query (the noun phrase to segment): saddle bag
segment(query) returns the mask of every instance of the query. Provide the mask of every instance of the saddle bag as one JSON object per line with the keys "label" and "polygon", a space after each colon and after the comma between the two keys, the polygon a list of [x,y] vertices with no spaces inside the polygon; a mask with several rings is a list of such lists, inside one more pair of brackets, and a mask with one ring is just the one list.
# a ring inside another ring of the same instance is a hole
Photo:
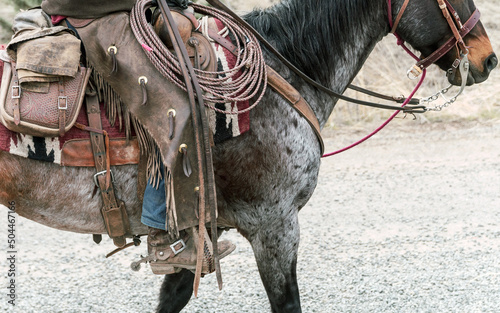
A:
{"label": "saddle bag", "polygon": [[48,137],[61,136],[72,127],[75,122],[83,101],[85,89],[90,73],[86,68],[80,66],[81,54],[81,41],[66,27],[53,25],[50,17],[39,8],[18,13],[15,18],[13,24],[14,35],[5,50],[0,50],[0,59],[4,64],[3,68],[2,83],[0,89],[0,114],[2,122],[9,130],[39,137]]}
{"label": "saddle bag", "polygon": [[52,82],[48,83],[48,90],[36,91],[23,89],[19,81],[16,68],[15,63],[4,60],[2,80],[0,94],[0,110],[1,120],[5,127],[12,131],[39,137],[50,137],[63,136],[75,123],[83,102],[85,87],[89,79],[90,71],[83,67],[79,68],[77,74],[74,78],[62,77],[58,77]]}

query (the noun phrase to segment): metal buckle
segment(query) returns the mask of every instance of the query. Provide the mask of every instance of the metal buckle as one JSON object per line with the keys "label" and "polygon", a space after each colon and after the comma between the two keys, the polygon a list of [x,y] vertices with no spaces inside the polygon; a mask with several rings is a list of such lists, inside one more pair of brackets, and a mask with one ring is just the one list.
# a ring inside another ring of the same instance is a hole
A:
{"label": "metal buckle", "polygon": [[415,65],[407,71],[407,77],[412,80],[414,80],[416,79],[422,74],[423,70],[419,67],[416,65]]}
{"label": "metal buckle", "polygon": [[[67,110],[68,106],[67,100],[67,96],[59,96],[58,99],[58,109],[63,110]],[[65,100],[64,101],[65,106],[63,108],[61,105],[61,100]]]}
{"label": "metal buckle", "polygon": [[[12,86],[12,98],[15,99],[19,99],[21,96],[21,86]],[[17,88],[17,96],[13,95],[15,94],[14,92]]]}
{"label": "metal buckle", "polygon": [[[185,250],[186,246],[186,245],[183,239],[181,239],[177,241],[170,245],[171,250],[173,251],[174,255],[176,255]],[[183,245],[182,246],[181,248],[177,249],[174,247],[179,244]]]}
{"label": "metal buckle", "polygon": [[[94,182],[96,187],[100,188],[99,184],[97,180],[98,175],[99,176],[103,176],[108,172],[105,170],[100,172],[99,172],[94,175],[93,178]],[[115,182],[113,173],[110,169],[111,181],[114,182]]]}

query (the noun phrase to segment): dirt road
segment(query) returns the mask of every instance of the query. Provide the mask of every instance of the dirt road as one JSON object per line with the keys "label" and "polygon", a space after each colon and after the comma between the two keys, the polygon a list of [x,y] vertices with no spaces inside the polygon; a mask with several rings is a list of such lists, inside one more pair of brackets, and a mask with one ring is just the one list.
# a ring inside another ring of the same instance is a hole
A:
{"label": "dirt road", "polygon": [[[301,242],[298,271],[303,312],[498,312],[500,300],[500,123],[421,124],[398,120],[388,129],[358,148],[323,161],[319,183],[314,196],[301,213]],[[129,270],[129,264],[145,251],[145,247],[134,248],[105,260],[104,255],[114,248],[108,239],[99,246],[93,245],[90,236],[56,231],[18,217],[16,221],[18,245],[16,292],[17,296],[15,312],[153,312],[161,279],[151,274],[147,267],[136,273]],[[266,294],[260,280],[250,246],[235,231],[224,236],[237,244],[237,250],[222,261],[224,289],[216,292],[215,276],[203,278],[198,298],[191,301],[184,312],[269,312]],[[360,137],[362,133],[349,129],[329,133],[326,143],[330,150]],[[6,253],[0,263],[1,286],[5,286],[7,275]],[[11,309],[3,287],[0,297],[0,311]],[[1,226],[2,250],[6,252],[6,228]]]}

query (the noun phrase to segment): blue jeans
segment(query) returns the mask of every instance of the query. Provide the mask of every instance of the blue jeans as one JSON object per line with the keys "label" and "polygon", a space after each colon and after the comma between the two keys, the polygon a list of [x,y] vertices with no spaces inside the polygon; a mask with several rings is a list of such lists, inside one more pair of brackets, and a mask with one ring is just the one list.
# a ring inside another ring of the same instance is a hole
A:
{"label": "blue jeans", "polygon": [[[157,190],[151,183],[151,180],[149,180],[145,190],[143,202],[141,221],[144,224],[151,227],[166,230],[165,220],[166,222],[166,204],[165,181],[163,177],[162,177],[159,182]],[[163,164],[162,166],[162,173],[163,171]]]}

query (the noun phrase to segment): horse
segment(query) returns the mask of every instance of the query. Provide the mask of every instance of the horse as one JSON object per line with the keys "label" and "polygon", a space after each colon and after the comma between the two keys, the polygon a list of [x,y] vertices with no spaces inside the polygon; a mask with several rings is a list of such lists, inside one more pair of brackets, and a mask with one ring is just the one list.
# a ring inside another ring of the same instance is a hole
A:
{"label": "horse", "polygon": [[[213,154],[219,215],[217,224],[222,228],[234,228],[250,242],[270,304],[272,312],[301,312],[300,298],[297,280],[297,254],[300,236],[297,214],[310,198],[317,184],[321,153],[316,134],[307,122],[278,94],[268,89],[261,103],[251,111],[251,130],[239,136],[213,147]],[[377,42],[389,33],[387,0],[284,0],[270,8],[253,10],[243,18],[282,53],[284,57],[313,79],[339,93],[343,93],[360,69]],[[101,203],[100,197],[92,197],[94,169],[72,168],[26,159],[0,152],[0,203],[8,207],[10,202],[16,200],[16,211],[19,215],[50,227],[80,233],[106,233],[99,210]],[[398,35],[424,56],[430,55],[453,34],[435,0],[409,1],[397,29]],[[469,51],[470,70],[467,77],[467,85],[484,82],[498,63],[483,25],[479,21],[464,39]],[[311,106],[321,126],[325,125],[338,99],[311,86],[264,48],[266,62],[298,90]],[[180,312],[188,302],[193,292],[194,273],[184,270],[178,273],[165,276],[160,292],[157,312]],[[113,168],[117,196],[126,203],[132,233],[144,233],[148,230],[140,223],[141,205],[136,193],[137,167],[132,165]],[[473,0],[449,0],[463,21],[467,20],[476,8]],[[448,70],[456,59],[460,58],[457,49],[452,49],[435,63],[444,71]],[[392,6],[392,15],[397,16],[405,0],[389,0]],[[461,85],[460,77],[452,75],[448,78],[453,85]]]}

